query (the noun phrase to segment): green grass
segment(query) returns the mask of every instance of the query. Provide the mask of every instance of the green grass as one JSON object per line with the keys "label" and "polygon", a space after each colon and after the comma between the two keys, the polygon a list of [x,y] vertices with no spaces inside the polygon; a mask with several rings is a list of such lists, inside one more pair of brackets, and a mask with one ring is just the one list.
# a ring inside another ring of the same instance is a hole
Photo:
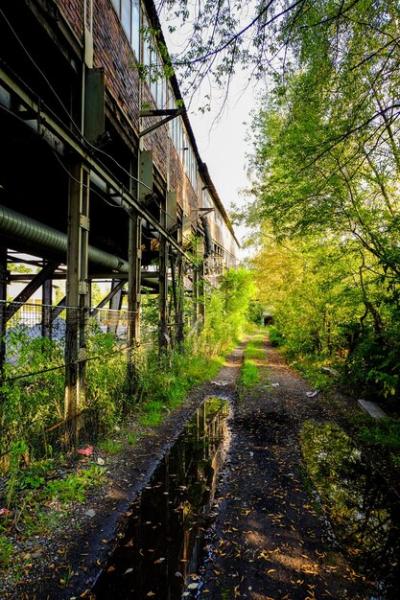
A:
{"label": "green grass", "polygon": [[245,359],[241,369],[239,382],[242,387],[247,388],[252,387],[257,384],[260,380],[259,370],[253,360],[249,359]]}
{"label": "green grass", "polygon": [[127,437],[127,441],[128,445],[133,446],[135,446],[139,440],[139,434],[136,432],[128,432]]}
{"label": "green grass", "polygon": [[12,543],[8,540],[6,536],[0,534],[0,567],[6,567],[10,564],[11,560],[14,550]]}
{"label": "green grass", "polygon": [[143,413],[139,417],[139,424],[145,427],[157,427],[162,423],[168,410],[177,408],[182,405],[191,388],[213,378],[217,374],[223,363],[222,357],[212,358],[200,355],[191,355],[189,352],[185,354],[173,354],[169,366],[161,368],[158,362],[153,362],[142,375],[143,387],[143,396],[144,402],[142,403]]}
{"label": "green grass", "polygon": [[262,360],[266,358],[264,347],[264,336],[260,334],[251,338],[244,351],[244,361],[240,371],[239,384],[242,388],[250,388],[260,382],[260,373],[255,360]]}
{"label": "green grass", "polygon": [[245,359],[261,360],[265,359],[265,351],[262,347],[264,341],[259,342],[255,340],[251,340],[248,344],[244,352]]}
{"label": "green grass", "polygon": [[72,473],[64,478],[49,481],[43,491],[44,500],[48,499],[53,500],[57,500],[63,505],[73,502],[77,502],[81,503],[85,501],[86,495],[88,489],[102,484],[105,480],[105,473],[103,468],[96,465],[93,465],[87,469],[81,470],[76,473]]}
{"label": "green grass", "polygon": [[123,446],[122,442],[116,440],[110,439],[104,439],[99,442],[98,447],[101,450],[106,453],[110,455],[114,455],[118,454],[122,451],[123,447]]}
{"label": "green grass", "polygon": [[153,400],[146,402],[143,406],[144,414],[140,415],[139,422],[143,427],[156,427],[160,425],[164,419],[166,412],[166,407],[164,403],[160,400]]}

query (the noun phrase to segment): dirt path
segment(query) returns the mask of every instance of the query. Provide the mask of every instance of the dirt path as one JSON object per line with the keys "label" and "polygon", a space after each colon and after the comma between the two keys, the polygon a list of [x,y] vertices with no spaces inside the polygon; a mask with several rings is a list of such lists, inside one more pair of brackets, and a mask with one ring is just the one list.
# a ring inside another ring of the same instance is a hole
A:
{"label": "dirt path", "polygon": [[309,398],[306,394],[310,389],[304,381],[289,369],[276,350],[266,343],[266,360],[258,361],[261,378],[260,383],[236,403],[232,427],[233,441],[228,462],[220,487],[219,510],[208,547],[208,556],[204,568],[200,597],[227,600],[242,598],[257,600],[279,599],[283,600],[334,599],[366,600],[370,596],[366,582],[355,573],[329,539],[329,528],[321,515],[317,513],[303,476],[298,438],[299,429],[306,419],[324,419],[326,414],[319,397]]}

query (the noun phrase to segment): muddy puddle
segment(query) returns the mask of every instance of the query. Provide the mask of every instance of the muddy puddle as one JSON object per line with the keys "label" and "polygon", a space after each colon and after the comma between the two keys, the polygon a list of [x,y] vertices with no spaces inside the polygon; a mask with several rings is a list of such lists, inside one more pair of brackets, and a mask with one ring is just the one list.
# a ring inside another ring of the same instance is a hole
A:
{"label": "muddy puddle", "polygon": [[398,495],[384,479],[378,469],[354,444],[351,438],[338,426],[328,423],[306,422],[301,433],[302,450],[308,476],[317,493],[316,497],[323,507],[328,519],[332,538],[348,556],[352,564],[376,586],[377,592],[369,600],[397,600],[400,596],[400,499]]}
{"label": "muddy puddle", "polygon": [[229,443],[229,432],[227,422],[229,403],[222,397],[209,397],[197,411],[181,435],[159,465],[149,483],[131,507],[128,523],[106,567],[98,579],[92,591],[94,599],[141,599],[149,598],[174,600],[190,594],[197,586],[195,573],[201,556],[203,533],[208,526],[210,508],[213,501],[217,475]]}

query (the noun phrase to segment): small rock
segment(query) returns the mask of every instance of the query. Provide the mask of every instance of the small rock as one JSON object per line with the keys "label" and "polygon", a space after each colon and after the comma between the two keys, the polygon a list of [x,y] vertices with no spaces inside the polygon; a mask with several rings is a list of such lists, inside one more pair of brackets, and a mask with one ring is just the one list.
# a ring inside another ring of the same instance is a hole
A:
{"label": "small rock", "polygon": [[85,515],[91,518],[92,518],[96,515],[96,511],[93,509],[89,509],[85,511]]}

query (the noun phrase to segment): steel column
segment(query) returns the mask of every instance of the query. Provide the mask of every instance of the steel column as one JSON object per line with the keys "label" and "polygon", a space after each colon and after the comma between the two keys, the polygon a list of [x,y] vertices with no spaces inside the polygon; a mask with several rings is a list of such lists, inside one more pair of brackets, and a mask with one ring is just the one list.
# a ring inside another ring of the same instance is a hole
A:
{"label": "steel column", "polygon": [[192,276],[192,303],[193,301],[192,310],[193,310],[192,315],[192,326],[195,327],[198,321],[199,317],[199,271],[197,266],[194,266]]}
{"label": "steel column", "polygon": [[[119,312],[122,307],[122,289],[121,282],[113,279],[111,285],[112,290],[116,288],[116,291],[112,295],[109,301],[109,309],[114,312],[111,315],[112,322],[107,325],[107,332],[116,335],[118,327],[119,319]],[[115,314],[116,318],[113,318]]]}
{"label": "steel column", "polygon": [[[164,237],[161,237],[159,251],[159,335],[159,346],[160,354],[167,350],[170,344],[170,340],[168,328],[168,260],[169,250],[168,243]],[[160,220],[163,227],[165,227],[166,221],[166,202],[164,198],[160,210]]]}
{"label": "steel column", "polygon": [[[42,336],[45,337],[51,338],[52,332],[52,322],[51,318],[52,308],[53,283],[51,278],[45,280],[42,287]],[[46,266],[45,262],[43,266]]]}
{"label": "steel column", "polygon": [[177,330],[177,340],[178,346],[182,345],[184,340],[184,287],[183,264],[183,259],[181,255],[177,255],[177,269],[178,291],[178,314],[177,323],[178,321]]}
{"label": "steel column", "polygon": [[7,294],[7,278],[8,274],[7,267],[7,248],[0,246],[0,382],[2,378],[6,351],[6,341],[5,337],[6,335],[6,312],[7,304],[6,306]]}
{"label": "steel column", "polygon": [[89,307],[88,270],[89,203],[89,192],[90,178],[89,171],[79,162],[72,169],[73,177],[70,181],[68,220],[68,239],[66,293],[67,314],[66,321],[66,342],[65,351],[66,373],[65,399],[66,441],[69,446],[75,446],[79,431],[76,416],[84,405],[86,397],[85,377],[86,365],[86,332]]}
{"label": "steel column", "polygon": [[199,296],[198,300],[199,304],[199,317],[201,320],[202,326],[204,325],[205,317],[205,288],[204,267],[204,263],[203,261],[198,269],[198,282]]}
{"label": "steel column", "polygon": [[128,301],[129,321],[128,346],[134,346],[140,343],[140,312],[141,290],[141,251],[142,229],[142,220],[137,214],[133,213],[130,217],[129,230],[129,266],[128,289]]}

